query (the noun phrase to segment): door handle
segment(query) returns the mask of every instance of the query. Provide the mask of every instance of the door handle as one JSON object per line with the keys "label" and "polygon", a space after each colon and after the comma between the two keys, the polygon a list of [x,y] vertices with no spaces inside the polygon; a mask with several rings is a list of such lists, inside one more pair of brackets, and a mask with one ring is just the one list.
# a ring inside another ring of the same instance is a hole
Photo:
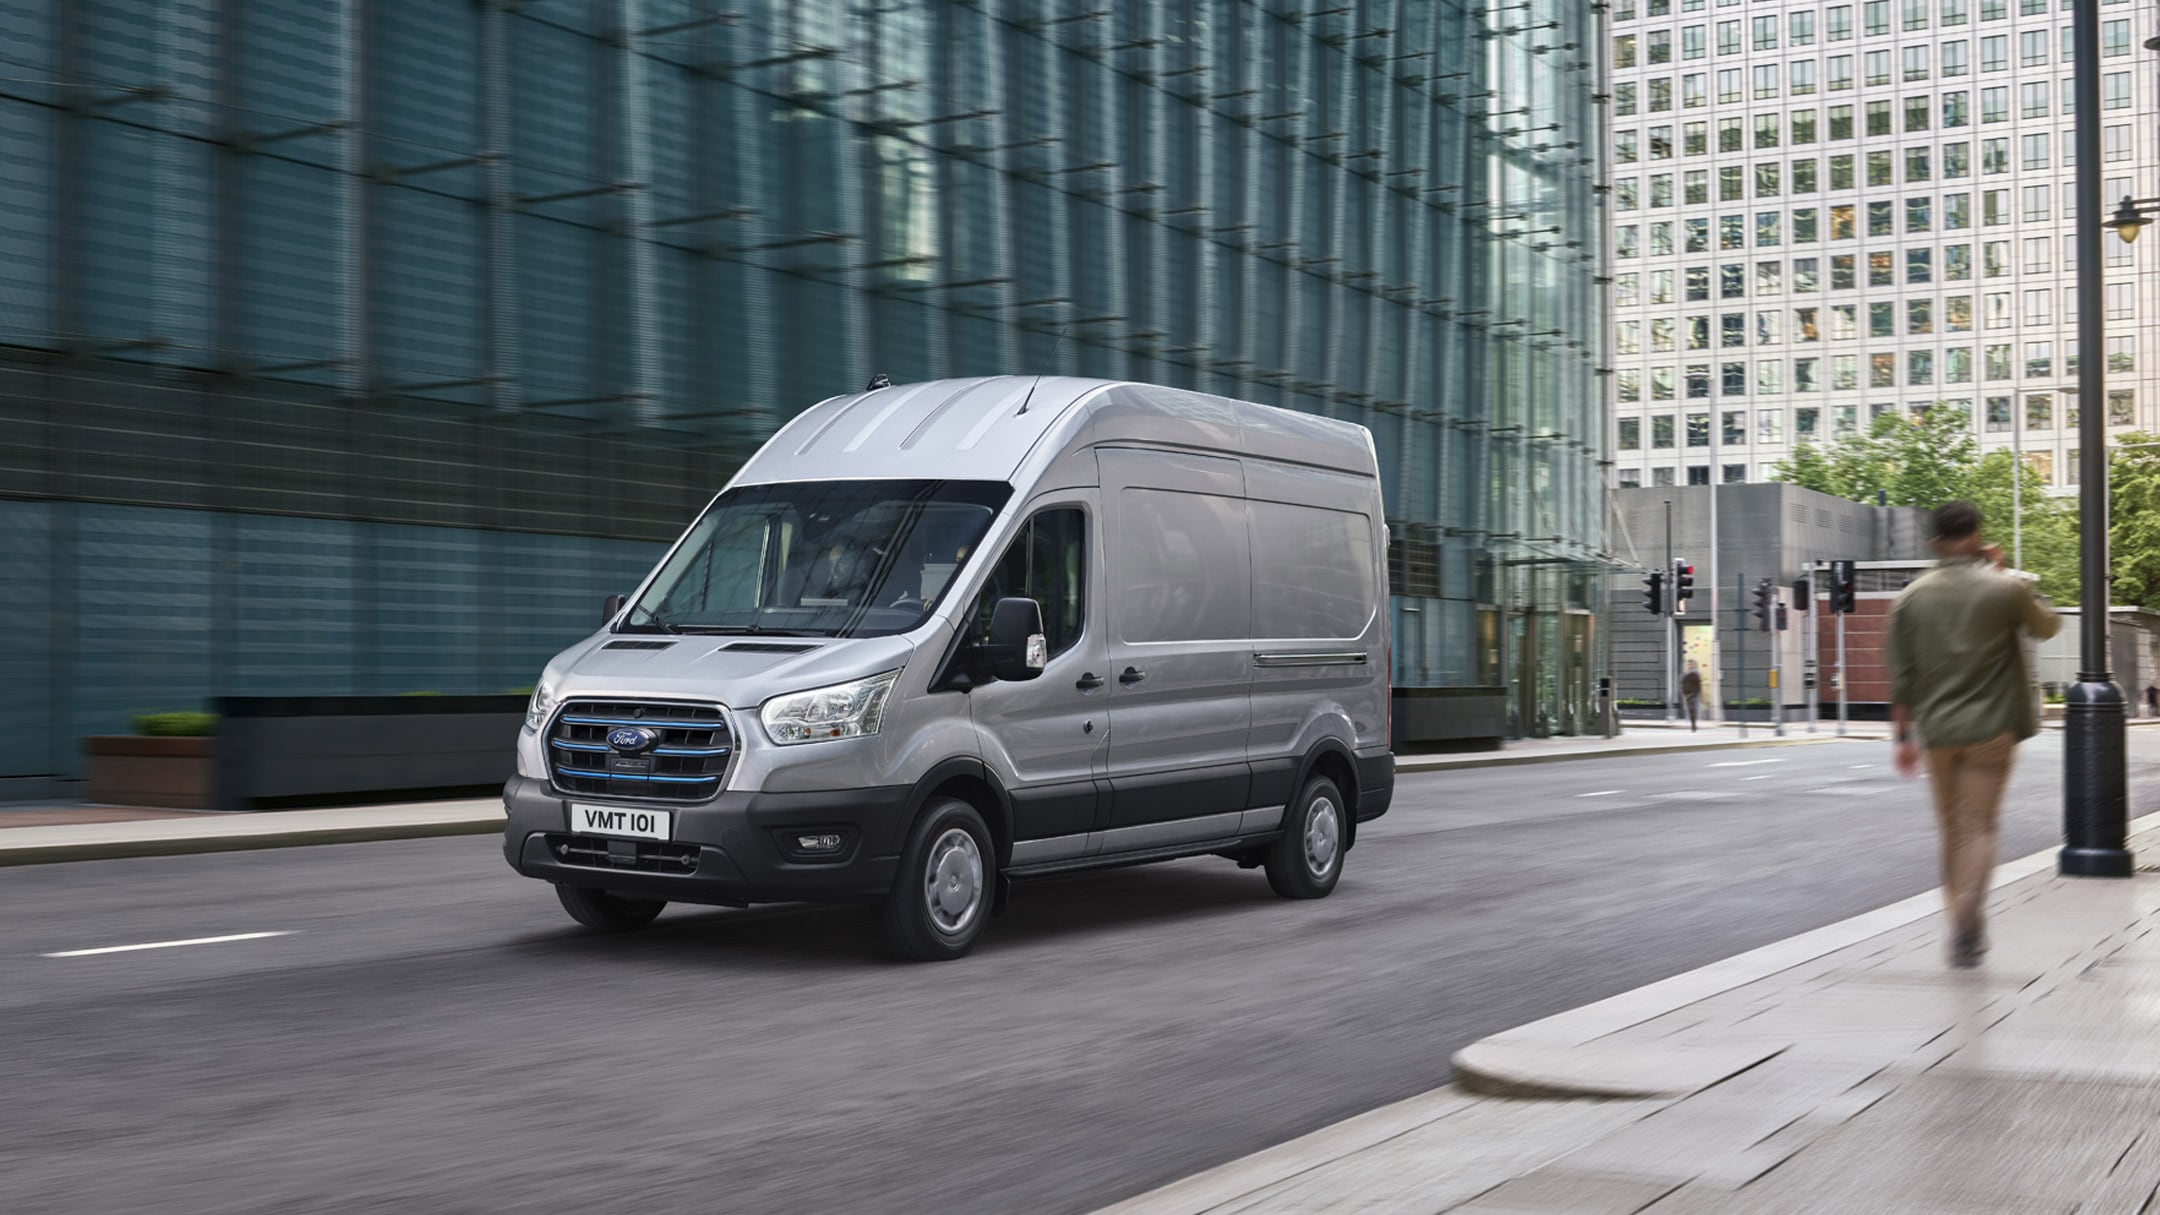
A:
{"label": "door handle", "polygon": [[1091,691],[1102,687],[1105,681],[1089,672],[1082,675],[1076,682],[1076,687],[1083,691]]}
{"label": "door handle", "polygon": [[1122,685],[1130,686],[1143,682],[1147,674],[1133,667],[1127,667],[1119,676],[1119,681]]}

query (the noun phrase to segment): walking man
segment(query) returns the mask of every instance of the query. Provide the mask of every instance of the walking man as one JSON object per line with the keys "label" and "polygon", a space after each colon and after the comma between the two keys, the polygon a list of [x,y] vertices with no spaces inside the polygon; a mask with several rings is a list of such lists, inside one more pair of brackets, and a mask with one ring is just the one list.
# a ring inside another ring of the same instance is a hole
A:
{"label": "walking man", "polygon": [[1987,947],[1983,918],[1987,885],[1997,858],[1999,811],[2016,744],[2038,732],[2023,636],[2045,639],[2056,635],[2061,621],[2025,580],[2003,572],[2000,548],[1983,543],[1978,511],[1968,502],[1951,502],[1934,511],[1932,544],[1941,561],[1899,593],[1890,617],[1888,641],[1897,771],[1909,779],[1918,769],[1924,749],[1941,838],[1941,863],[1951,935],[1951,964],[1961,968],[1975,966]]}
{"label": "walking man", "polygon": [[1699,703],[1702,690],[1702,678],[1697,663],[1691,660],[1681,680],[1681,690],[1690,726],[1691,732],[1696,732]]}

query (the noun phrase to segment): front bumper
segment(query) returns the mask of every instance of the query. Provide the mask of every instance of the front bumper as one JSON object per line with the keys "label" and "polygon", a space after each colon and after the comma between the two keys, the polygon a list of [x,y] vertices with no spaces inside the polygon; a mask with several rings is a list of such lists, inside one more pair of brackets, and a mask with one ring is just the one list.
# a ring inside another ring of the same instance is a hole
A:
{"label": "front bumper", "polygon": [[[786,901],[857,903],[879,900],[890,887],[905,837],[911,789],[904,787],[769,794],[734,791],[697,805],[632,803],[580,796],[579,803],[665,811],[673,815],[672,839],[667,847],[609,851],[604,837],[570,834],[568,800],[541,780],[518,775],[505,786],[504,858],[521,875],[559,883],[607,890],[627,896],[724,905]],[[847,848],[834,859],[797,859],[781,849],[780,832],[790,830],[838,830],[850,836]]]}

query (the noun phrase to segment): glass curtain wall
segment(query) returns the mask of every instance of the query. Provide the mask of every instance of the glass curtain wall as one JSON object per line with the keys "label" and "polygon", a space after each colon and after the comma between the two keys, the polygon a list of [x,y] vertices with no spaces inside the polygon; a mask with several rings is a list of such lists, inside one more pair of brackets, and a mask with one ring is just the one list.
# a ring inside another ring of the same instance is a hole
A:
{"label": "glass curtain wall", "polygon": [[[1395,531],[1398,684],[1508,688],[1518,730],[1567,729],[1568,572],[1600,550],[1602,267],[1596,13],[1564,0],[1503,4],[1363,0],[1306,11],[1235,0],[1086,5],[812,0],[15,0],[0,12],[0,380],[0,540],[40,574],[10,592],[50,642],[0,674],[47,696],[30,706],[51,736],[0,757],[0,774],[71,767],[76,735],[119,727],[121,714],[251,691],[491,691],[527,682],[540,657],[590,626],[588,600],[615,589],[795,410],[866,381],[1041,370],[1163,382],[1350,419],[1374,430]],[[185,536],[156,550],[159,577],[97,536]]]}

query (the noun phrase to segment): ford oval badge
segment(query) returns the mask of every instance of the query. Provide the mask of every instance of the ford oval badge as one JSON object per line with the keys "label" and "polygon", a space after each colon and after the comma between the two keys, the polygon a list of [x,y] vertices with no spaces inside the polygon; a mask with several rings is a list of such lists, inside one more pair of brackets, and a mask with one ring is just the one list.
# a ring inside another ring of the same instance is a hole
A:
{"label": "ford oval badge", "polygon": [[634,754],[648,749],[658,741],[658,732],[642,727],[620,727],[610,731],[607,736],[608,745],[617,752]]}

